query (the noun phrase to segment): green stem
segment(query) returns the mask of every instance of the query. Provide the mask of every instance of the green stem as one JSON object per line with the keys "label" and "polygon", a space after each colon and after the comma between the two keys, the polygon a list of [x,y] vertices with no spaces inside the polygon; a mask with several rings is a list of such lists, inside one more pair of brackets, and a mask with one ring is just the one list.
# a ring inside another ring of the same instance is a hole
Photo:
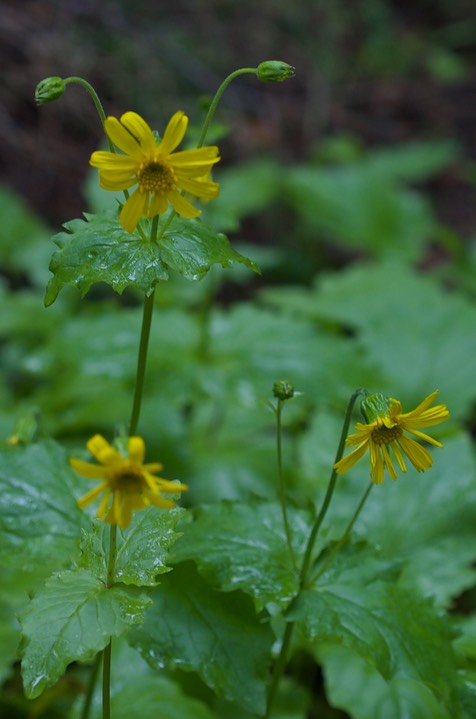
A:
{"label": "green stem", "polygon": [[[324,499],[309,536],[306,548],[300,575],[301,587],[306,581],[313,550],[317,536],[330,504],[335,488],[337,480],[337,472],[333,467]],[[334,465],[342,458],[345,447],[345,442],[347,435],[354,405],[357,399],[365,390],[359,389],[352,394],[348,404],[334,463]]]}
{"label": "green stem", "polygon": [[349,539],[352,529],[375,483],[371,482],[370,483],[362,497],[343,535],[337,542],[327,557],[324,562],[310,581],[312,585],[323,575],[328,568],[336,555]]}
{"label": "green stem", "polygon": [[203,125],[199,140],[197,146],[198,149],[203,146],[209,126],[221,97],[227,86],[237,77],[244,74],[257,74],[257,68],[250,68],[241,68],[233,72],[227,76],[218,89],[211,103]]}
{"label": "green stem", "polygon": [[[101,102],[95,90],[91,84],[82,78],[75,76],[71,76],[63,80],[65,85],[73,83],[78,84],[82,87],[88,92],[91,97],[93,101],[100,118],[103,125],[106,119],[106,116]],[[107,139],[109,145],[110,151],[115,153],[116,151],[108,136]]]}
{"label": "green stem", "polygon": [[[111,669],[112,643],[112,638],[103,651],[103,674],[102,695],[103,719],[110,719],[110,691]],[[110,588],[114,585],[115,575],[117,536],[117,524],[111,524],[110,529],[109,555],[108,559],[106,581],[106,587]]]}
{"label": "green stem", "polygon": [[[137,428],[140,416],[146,367],[150,333],[154,305],[155,287],[151,294],[144,299],[143,313],[138,355],[133,402],[129,427],[129,436],[135,435]],[[157,215],[152,219],[150,242],[156,241],[159,216]]]}
{"label": "green stem", "polygon": [[286,624],[286,625],[281,646],[280,653],[276,661],[268,693],[265,719],[269,719],[280,681],[286,667],[288,651],[291,641],[294,629],[294,624],[290,622]]}
{"label": "green stem", "polygon": [[295,568],[296,564],[292,543],[292,535],[288,517],[286,499],[282,455],[282,424],[281,420],[282,414],[282,410],[284,402],[278,398],[277,406],[275,411],[276,415],[276,444],[277,456],[279,491],[279,495],[287,543],[292,563]]}
{"label": "green stem", "polygon": [[95,687],[101,663],[102,654],[99,651],[96,656],[93,664],[91,670],[87,692],[82,710],[80,719],[88,719],[89,717]]}
{"label": "green stem", "polygon": [[136,374],[132,411],[129,426],[129,435],[133,436],[136,431],[140,416],[144,383],[151,323],[153,313],[155,289],[150,295],[145,297],[144,301],[142,322]]}
{"label": "green stem", "polygon": [[[316,538],[330,504],[337,480],[337,473],[333,467],[326,494],[309,536],[300,573],[300,589],[292,604],[296,602],[306,582]],[[280,652],[275,664],[268,694],[265,718],[268,719],[270,715],[279,684],[286,667],[288,651],[294,631],[294,623],[290,622],[286,626]],[[359,395],[366,391],[358,388],[352,395],[348,404],[334,463],[338,462],[343,455],[347,435],[354,405]]]}

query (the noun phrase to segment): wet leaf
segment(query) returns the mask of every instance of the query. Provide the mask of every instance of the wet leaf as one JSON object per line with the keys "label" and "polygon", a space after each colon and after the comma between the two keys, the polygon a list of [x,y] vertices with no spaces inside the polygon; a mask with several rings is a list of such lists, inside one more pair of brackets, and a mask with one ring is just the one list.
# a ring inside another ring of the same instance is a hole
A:
{"label": "wet leaf", "polygon": [[30,699],[38,696],[46,688],[53,685],[63,674],[68,664],[74,661],[89,661],[108,644],[110,637],[120,636],[132,626],[142,621],[144,609],[152,603],[148,596],[135,587],[115,586],[108,589],[103,582],[85,570],[79,569],[75,571],[65,571],[51,577],[22,614],[21,619],[25,641],[22,662],[22,670],[25,692]]}

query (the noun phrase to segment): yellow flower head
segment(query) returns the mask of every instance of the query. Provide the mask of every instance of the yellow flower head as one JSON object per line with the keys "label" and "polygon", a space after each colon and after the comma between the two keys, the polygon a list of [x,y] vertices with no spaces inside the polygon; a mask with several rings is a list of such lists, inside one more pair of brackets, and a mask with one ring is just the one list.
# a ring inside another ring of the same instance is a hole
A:
{"label": "yellow flower head", "polygon": [[96,151],[91,155],[90,164],[99,169],[100,186],[109,191],[126,190],[136,185],[136,189],[127,200],[121,211],[120,222],[125,230],[132,233],[142,217],[152,217],[165,212],[169,202],[177,213],[186,218],[193,218],[202,214],[181,194],[180,190],[206,200],[216,198],[220,185],[209,180],[209,175],[214,164],[219,161],[218,148],[213,146],[190,150],[173,152],[183,140],[188,124],[188,118],[181,110],[171,117],[159,144],[151,129],[142,117],[133,112],[127,112],[119,119],[110,116],[104,121],[105,130],[111,141],[125,154],[121,155],[105,151]]}
{"label": "yellow flower head", "polygon": [[[370,470],[372,481],[377,484],[383,483],[385,467],[394,481],[397,477],[393,456],[401,471],[406,473],[406,467],[403,456],[404,453],[418,472],[423,472],[430,468],[433,462],[432,458],[428,451],[411,437],[407,436],[404,432],[408,432],[417,438],[435,446],[442,447],[441,443],[416,428],[438,424],[450,416],[447,407],[442,404],[429,408],[439,393],[435,391],[427,397],[412,411],[403,414],[401,404],[398,400],[379,394],[371,396],[362,402],[364,413],[368,418],[367,424],[356,423],[357,432],[346,439],[346,446],[357,446],[352,452],[338,461],[334,466],[337,473],[346,473],[369,449],[370,455]],[[390,455],[390,447],[394,456]]]}
{"label": "yellow flower head", "polygon": [[128,458],[124,457],[98,433],[88,441],[86,447],[100,464],[94,464],[70,457],[70,464],[81,475],[90,479],[101,479],[101,483],[78,500],[79,507],[83,508],[103,494],[97,514],[97,518],[104,518],[106,522],[124,527],[130,524],[133,511],[142,509],[152,505],[161,508],[169,509],[175,506],[174,501],[161,497],[161,492],[174,493],[185,491],[188,486],[153,476],[163,468],[160,463],[143,463],[145,455],[145,445],[142,437],[134,436],[128,438]]}

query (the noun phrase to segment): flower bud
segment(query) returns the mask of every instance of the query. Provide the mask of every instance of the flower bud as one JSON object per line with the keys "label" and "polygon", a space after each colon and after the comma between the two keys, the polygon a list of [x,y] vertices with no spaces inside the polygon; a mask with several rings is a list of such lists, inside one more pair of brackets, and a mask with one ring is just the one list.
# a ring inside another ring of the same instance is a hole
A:
{"label": "flower bud", "polygon": [[62,96],[65,90],[66,85],[63,79],[59,77],[48,77],[39,82],[35,91],[35,100],[38,106],[55,100]]}
{"label": "flower bud", "polygon": [[265,82],[281,82],[295,75],[295,68],[282,61],[275,60],[261,62],[257,69],[257,76],[260,81]]}
{"label": "flower bud", "polygon": [[373,394],[370,394],[361,401],[360,406],[361,412],[367,424],[374,422],[378,418],[386,417],[389,413],[390,401],[389,397],[381,393],[377,393]]}
{"label": "flower bud", "polygon": [[295,394],[293,385],[287,381],[282,380],[274,383],[273,386],[273,394],[278,400],[285,401],[292,398]]}

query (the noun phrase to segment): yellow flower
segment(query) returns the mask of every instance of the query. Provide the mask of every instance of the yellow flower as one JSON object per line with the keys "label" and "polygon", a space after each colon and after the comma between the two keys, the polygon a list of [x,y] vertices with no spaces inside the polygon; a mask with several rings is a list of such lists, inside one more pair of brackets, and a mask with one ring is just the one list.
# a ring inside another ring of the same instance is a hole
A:
{"label": "yellow flower", "polygon": [[142,509],[152,505],[161,508],[169,509],[175,506],[174,501],[161,497],[161,492],[174,493],[185,491],[188,486],[153,476],[163,468],[160,463],[143,463],[145,455],[145,445],[142,437],[134,436],[128,438],[128,458],[123,456],[100,435],[96,434],[87,443],[88,450],[100,464],[94,464],[70,457],[70,464],[81,475],[90,479],[103,479],[101,483],[78,500],[79,507],[83,508],[103,494],[97,515],[108,523],[126,527],[130,524],[133,511]]}
{"label": "yellow flower", "polygon": [[100,184],[104,189],[112,191],[125,190],[137,185],[137,189],[132,193],[121,210],[120,221],[123,228],[132,234],[141,217],[152,217],[165,212],[169,202],[177,213],[186,218],[193,218],[202,214],[181,194],[180,190],[206,200],[216,198],[220,185],[207,179],[214,164],[219,161],[218,148],[213,146],[190,150],[173,152],[183,140],[188,124],[188,118],[181,110],[171,117],[159,145],[151,129],[142,117],[133,112],[127,112],[119,119],[110,116],[104,121],[105,131],[111,140],[125,155],[104,151],[96,151],[91,155],[90,164],[99,169]]}
{"label": "yellow flower", "polygon": [[334,466],[337,473],[345,473],[369,450],[370,454],[371,476],[373,482],[379,484],[383,482],[385,467],[393,481],[397,478],[394,460],[390,453],[390,447],[401,471],[406,473],[406,467],[403,456],[404,453],[418,472],[423,472],[430,468],[433,462],[430,453],[414,439],[404,434],[405,431],[424,441],[435,446],[442,447],[441,443],[416,428],[436,425],[447,419],[449,414],[446,406],[442,404],[429,408],[439,393],[435,391],[427,397],[412,411],[403,414],[400,401],[380,395],[374,395],[363,401],[364,413],[371,420],[366,424],[356,423],[357,432],[346,439],[346,446],[357,446],[352,452],[338,461]]}

